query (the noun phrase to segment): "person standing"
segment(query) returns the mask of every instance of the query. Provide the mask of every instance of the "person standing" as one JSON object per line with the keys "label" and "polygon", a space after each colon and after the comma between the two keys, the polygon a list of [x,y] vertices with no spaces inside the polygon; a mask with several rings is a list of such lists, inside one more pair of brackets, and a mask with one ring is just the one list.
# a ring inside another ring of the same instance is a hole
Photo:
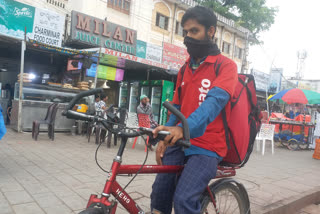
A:
{"label": "person standing", "polygon": [[316,139],[320,139],[320,107],[318,107],[316,112],[315,113],[316,123],[314,131],[314,136],[312,144],[310,144],[310,148],[313,149],[315,149],[315,141]]}
{"label": "person standing", "polygon": [[3,110],[1,106],[1,103],[0,106],[0,141],[6,133],[6,129],[4,119],[2,114]]}
{"label": "person standing", "polygon": [[[150,124],[150,128],[154,129],[155,128],[159,125],[158,124],[154,119],[153,110],[152,112],[152,107],[149,102],[150,101],[148,97],[145,95],[141,95],[140,98],[140,103],[137,107],[137,114],[145,114],[149,116]],[[152,152],[152,145],[154,145],[159,141],[156,139],[150,139],[149,142],[148,147]]]}
{"label": "person standing", "polygon": [[108,96],[107,96],[104,94],[102,94],[101,97],[100,105],[103,112],[104,110],[104,113],[107,109],[107,104]]}
{"label": "person standing", "polygon": [[145,114],[149,115],[150,123],[150,128],[155,128],[159,125],[158,124],[154,119],[153,110],[152,112],[152,107],[149,102],[149,98],[145,95],[141,95],[140,98],[140,103],[137,108],[137,114]]}
{"label": "person standing", "polygon": [[98,113],[102,111],[101,101],[100,103],[101,100],[99,95],[96,95],[95,98],[95,111],[96,115],[101,113]]}

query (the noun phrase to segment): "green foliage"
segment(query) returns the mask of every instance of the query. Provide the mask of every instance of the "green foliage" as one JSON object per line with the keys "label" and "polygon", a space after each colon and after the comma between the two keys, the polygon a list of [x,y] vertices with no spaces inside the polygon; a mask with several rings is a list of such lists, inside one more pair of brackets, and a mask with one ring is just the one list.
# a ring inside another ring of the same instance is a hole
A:
{"label": "green foliage", "polygon": [[260,32],[268,30],[274,22],[276,15],[279,9],[275,7],[266,7],[266,0],[197,0],[199,4],[213,9],[213,11],[227,18],[234,20],[236,24],[244,27],[248,29],[252,32],[254,37],[258,40],[258,35]]}

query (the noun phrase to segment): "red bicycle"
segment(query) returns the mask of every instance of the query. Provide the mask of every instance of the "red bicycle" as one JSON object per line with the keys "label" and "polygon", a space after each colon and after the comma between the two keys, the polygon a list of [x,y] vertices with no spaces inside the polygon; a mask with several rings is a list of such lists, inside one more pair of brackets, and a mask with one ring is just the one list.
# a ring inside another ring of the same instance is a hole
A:
{"label": "red bicycle", "polygon": [[[183,166],[171,166],[149,165],[145,165],[146,159],[142,165],[121,165],[123,153],[127,143],[128,138],[132,138],[146,134],[151,135],[153,129],[144,128],[134,129],[119,125],[117,129],[112,127],[118,123],[118,117],[114,114],[108,112],[107,119],[97,116],[86,115],[78,112],[72,111],[73,106],[83,97],[101,93],[102,89],[93,89],[93,90],[82,92],[75,96],[68,106],[66,111],[62,114],[71,119],[99,122],[107,129],[121,137],[121,143],[117,154],[112,164],[111,169],[108,173],[107,180],[103,190],[100,196],[91,194],[86,209],[79,214],[115,214],[118,202],[131,214],[143,214],[145,213],[139,206],[130,196],[125,189],[133,180],[138,174],[173,173],[179,174],[183,171]],[[220,179],[209,185],[203,193],[200,198],[202,209],[201,213],[232,214],[250,214],[250,204],[247,192],[243,185],[230,177],[235,176],[236,172],[234,167],[223,166],[219,166],[217,172],[216,179]],[[184,140],[179,140],[176,144],[187,148],[191,145],[189,141],[190,137],[188,125],[184,116],[167,101],[163,105],[176,116],[181,122],[183,126]],[[126,175],[131,175],[135,174],[128,184],[123,189],[116,179],[118,175]],[[158,133],[158,138],[162,139],[170,133],[162,131]],[[129,133],[130,128],[133,132]],[[98,162],[98,166],[102,169]]]}

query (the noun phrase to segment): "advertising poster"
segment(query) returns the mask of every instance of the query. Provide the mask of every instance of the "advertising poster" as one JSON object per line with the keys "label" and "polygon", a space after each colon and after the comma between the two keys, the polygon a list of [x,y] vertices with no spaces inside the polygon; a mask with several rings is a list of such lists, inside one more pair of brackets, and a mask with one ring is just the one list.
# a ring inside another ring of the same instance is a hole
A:
{"label": "advertising poster", "polygon": [[146,55],[146,59],[149,60],[160,63],[162,62],[162,47],[148,43],[147,44]]}
{"label": "advertising poster", "polygon": [[91,77],[95,77],[96,72],[98,69],[97,78],[101,79],[117,81],[123,81],[124,71],[125,70],[117,68],[108,66],[99,65],[97,70],[97,64],[93,63],[90,68],[91,69],[87,69],[86,74],[87,76]]}
{"label": "advertising poster", "polygon": [[169,65],[171,69],[178,70],[183,66],[187,59],[188,59],[189,55],[186,48],[184,48],[168,43],[164,42],[163,45],[163,55],[162,60],[163,64]]}
{"label": "advertising poster", "polygon": [[146,55],[147,43],[143,41],[139,40],[137,40],[136,55],[138,57],[145,59],[146,57]]}
{"label": "advertising poster", "polygon": [[268,91],[270,93],[278,93],[281,89],[281,82],[282,78],[283,70],[282,68],[272,68],[270,74],[270,78],[269,82]]}
{"label": "advertising poster", "polygon": [[26,27],[26,36],[31,39],[32,34],[34,21],[35,9],[34,7],[11,0],[0,0],[0,34],[1,34],[23,40],[24,39],[24,35],[25,29]]}

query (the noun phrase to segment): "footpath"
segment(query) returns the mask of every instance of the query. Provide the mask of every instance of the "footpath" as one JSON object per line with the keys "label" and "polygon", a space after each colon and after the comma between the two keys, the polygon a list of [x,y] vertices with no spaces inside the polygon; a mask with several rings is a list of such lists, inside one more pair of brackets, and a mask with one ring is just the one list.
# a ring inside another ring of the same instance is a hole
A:
{"label": "footpath", "polygon": [[[85,136],[73,136],[63,133],[57,133],[54,141],[50,141],[46,133],[40,133],[38,141],[32,140],[31,133],[23,133],[19,134],[9,129],[7,135],[0,142],[0,214],[62,214],[77,213],[85,208],[90,193],[98,193],[102,191],[107,175],[96,165],[94,157],[96,146],[92,139],[89,144]],[[244,184],[249,194],[251,205],[251,213],[255,214],[266,213],[285,213],[314,214],[312,209],[317,209],[320,201],[320,160],[312,159],[313,151],[290,151],[286,148],[276,147],[274,156],[271,152],[271,148],[267,147],[264,156],[254,151],[248,163],[244,168],[237,170],[236,179]],[[149,210],[151,188],[155,175],[139,175],[127,189],[130,194],[145,211]],[[124,154],[123,164],[141,164],[145,157],[144,146],[137,144],[135,149],[131,149],[132,143],[129,143]],[[117,150],[116,145],[109,149],[103,144],[98,154],[99,164],[108,170]],[[150,151],[147,164],[155,164],[155,153]],[[118,182],[124,186],[132,177],[119,177]],[[118,213],[127,213],[120,205]]]}

